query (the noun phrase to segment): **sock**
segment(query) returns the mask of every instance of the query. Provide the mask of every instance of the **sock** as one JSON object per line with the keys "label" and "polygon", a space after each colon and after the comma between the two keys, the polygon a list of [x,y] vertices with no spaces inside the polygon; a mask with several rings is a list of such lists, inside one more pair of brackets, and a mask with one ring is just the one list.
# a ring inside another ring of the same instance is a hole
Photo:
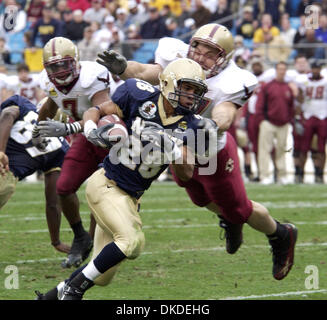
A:
{"label": "sock", "polygon": [[93,263],[96,269],[101,273],[103,273],[126,258],[125,254],[122,252],[114,242],[111,242],[102,249],[101,251],[93,261]]}
{"label": "sock", "polygon": [[81,219],[80,221],[76,223],[71,225],[72,231],[73,229],[74,235],[77,239],[78,238],[82,237],[85,232],[86,232],[83,227]]}
{"label": "sock", "polygon": [[82,272],[86,278],[87,278],[93,281],[102,274],[102,273],[98,271],[98,270],[94,265],[93,261],[90,261],[88,265],[84,268]]}
{"label": "sock", "polygon": [[295,166],[295,175],[301,175],[301,168],[299,166]]}
{"label": "sock", "polygon": [[267,235],[268,239],[271,240],[284,239],[286,237],[288,229],[283,225],[279,223],[279,222],[275,220],[277,224],[277,228],[275,232],[273,234],[269,235]]}
{"label": "sock", "polygon": [[86,278],[84,274],[81,272],[70,281],[69,286],[76,288],[81,291],[84,292],[90,288],[94,286],[94,284],[92,280]]}
{"label": "sock", "polygon": [[315,171],[315,176],[320,177],[324,176],[323,175],[323,170],[320,168],[316,166],[314,167]]}
{"label": "sock", "polygon": [[244,168],[246,176],[250,176],[252,174],[251,167],[250,165],[244,165]]}
{"label": "sock", "polygon": [[88,264],[86,264],[82,266],[77,269],[72,273],[67,281],[68,282],[69,282],[83,270],[87,265]]}

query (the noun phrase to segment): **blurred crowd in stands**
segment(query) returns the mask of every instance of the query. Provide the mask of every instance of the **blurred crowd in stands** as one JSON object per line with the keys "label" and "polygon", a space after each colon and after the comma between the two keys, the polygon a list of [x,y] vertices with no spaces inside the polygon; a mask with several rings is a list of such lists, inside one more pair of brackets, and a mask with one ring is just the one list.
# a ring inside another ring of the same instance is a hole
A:
{"label": "blurred crowd in stands", "polygon": [[[260,85],[229,130],[233,134],[244,154],[244,174],[251,181],[260,181],[265,184],[275,182],[286,183],[286,173],[294,170],[296,183],[303,183],[307,150],[302,150],[303,140],[303,128],[311,121],[311,117],[318,118],[327,126],[327,112],[325,107],[327,96],[327,68],[323,68],[327,58],[327,0],[314,1],[304,0],[94,0],[5,0],[0,2],[0,101],[15,93],[23,95],[36,104],[45,94],[38,87],[38,73],[43,69],[42,60],[42,48],[48,40],[56,36],[65,36],[78,45],[81,60],[95,60],[98,52],[108,49],[114,49],[121,52],[126,58],[145,63],[152,62],[159,38],[167,36],[178,38],[187,43],[192,35],[192,31],[205,24],[212,22],[218,22],[228,27],[234,35],[235,52],[233,58],[239,67],[248,69],[257,76]],[[282,102],[293,110],[293,104],[303,103],[293,101],[299,97],[299,87],[307,96],[303,107],[318,104],[317,114],[306,114],[307,119],[296,120],[293,113],[280,125],[280,117],[283,110],[275,112],[278,119],[264,122],[260,117],[261,101],[280,99],[280,91],[284,90],[292,96],[292,101],[280,101],[274,105],[281,107]],[[314,168],[314,181],[322,183],[326,158],[325,145],[327,135],[323,129],[323,134],[312,137],[314,130],[307,137],[307,147],[312,141],[311,156]],[[285,150],[289,127],[293,128],[292,153],[290,161],[285,165]],[[278,132],[284,129],[282,142],[274,146],[274,132],[268,145],[267,134],[272,128]],[[265,83],[273,88],[274,96],[260,97],[265,91],[260,89]],[[267,164],[272,153],[274,176],[271,180]],[[311,68],[316,69],[316,77],[311,84],[311,78],[306,78],[311,73]],[[255,175],[250,166],[254,163],[257,168]],[[267,130],[259,129],[259,124],[265,125]],[[319,94],[313,94],[317,88]],[[279,64],[284,60],[287,64]],[[302,78],[305,77],[305,86]],[[260,144],[260,139],[265,142]]]}
{"label": "blurred crowd in stands", "polygon": [[[65,36],[78,44],[82,60],[93,60],[100,50],[112,48],[123,51],[127,58],[149,62],[157,44],[148,40],[170,36],[179,38],[188,43],[193,30],[209,22],[218,21],[228,27],[233,33],[242,59],[247,61],[254,48],[270,61],[275,62],[280,60],[292,61],[298,53],[305,54],[307,58],[326,59],[324,46],[315,46],[308,48],[311,44],[327,43],[327,0],[314,1],[302,0],[146,0],[2,0],[0,6],[0,65],[13,65],[24,62],[35,64],[34,69],[42,67],[36,61],[41,56],[36,54],[38,49],[43,47],[48,40],[55,36]],[[305,28],[305,8],[313,3],[320,7],[319,25],[316,30]],[[134,52],[142,46],[142,55]],[[269,44],[268,48],[259,44]],[[136,42],[143,39],[144,43]]]}

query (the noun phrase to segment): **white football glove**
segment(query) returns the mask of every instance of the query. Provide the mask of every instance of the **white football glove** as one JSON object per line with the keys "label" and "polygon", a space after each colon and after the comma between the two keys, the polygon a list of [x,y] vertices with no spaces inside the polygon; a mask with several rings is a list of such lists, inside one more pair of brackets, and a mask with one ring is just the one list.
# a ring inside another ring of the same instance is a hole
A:
{"label": "white football glove", "polygon": [[46,121],[40,121],[37,126],[37,128],[41,137],[65,137],[65,136],[80,132],[82,131],[81,125],[77,120],[73,123],[63,123],[49,118],[48,117]]}

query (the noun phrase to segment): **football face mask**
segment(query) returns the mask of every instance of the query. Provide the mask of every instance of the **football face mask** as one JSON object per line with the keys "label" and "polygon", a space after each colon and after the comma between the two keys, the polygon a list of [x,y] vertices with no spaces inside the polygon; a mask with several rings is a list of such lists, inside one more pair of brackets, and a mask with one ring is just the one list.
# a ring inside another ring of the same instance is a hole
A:
{"label": "football face mask", "polygon": [[172,62],[167,66],[159,76],[160,85],[160,89],[163,95],[169,102],[177,114],[181,114],[196,113],[202,104],[202,102],[204,95],[207,91],[207,86],[204,81],[205,79],[205,75],[203,70],[199,64],[192,60],[185,58],[179,59]]}
{"label": "football face mask", "polygon": [[43,64],[47,72],[48,76],[50,80],[53,84],[63,86],[68,85],[75,79],[79,76],[79,56],[77,48],[72,41],[66,38],[62,37],[55,37],[48,41],[43,50]]}

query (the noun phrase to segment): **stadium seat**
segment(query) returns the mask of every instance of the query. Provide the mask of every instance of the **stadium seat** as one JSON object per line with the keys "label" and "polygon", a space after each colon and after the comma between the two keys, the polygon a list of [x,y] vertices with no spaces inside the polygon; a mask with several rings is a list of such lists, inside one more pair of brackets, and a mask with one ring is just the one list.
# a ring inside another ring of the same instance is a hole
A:
{"label": "stadium seat", "polygon": [[244,39],[243,42],[244,46],[249,49],[252,50],[253,48],[253,40],[251,39]]}
{"label": "stadium seat", "polygon": [[133,60],[134,60],[141,63],[147,63],[152,60],[154,59],[154,54],[158,44],[157,42],[153,43],[154,42],[146,42],[138,49],[134,52],[133,56]]}
{"label": "stadium seat", "polygon": [[300,18],[298,17],[290,17],[290,22],[291,28],[298,29],[298,28],[300,25]]}
{"label": "stadium seat", "polygon": [[24,62],[23,51],[25,46],[24,37],[24,31],[20,31],[20,32],[10,34],[8,38],[8,44],[10,51],[10,58],[11,64],[16,64]]}

